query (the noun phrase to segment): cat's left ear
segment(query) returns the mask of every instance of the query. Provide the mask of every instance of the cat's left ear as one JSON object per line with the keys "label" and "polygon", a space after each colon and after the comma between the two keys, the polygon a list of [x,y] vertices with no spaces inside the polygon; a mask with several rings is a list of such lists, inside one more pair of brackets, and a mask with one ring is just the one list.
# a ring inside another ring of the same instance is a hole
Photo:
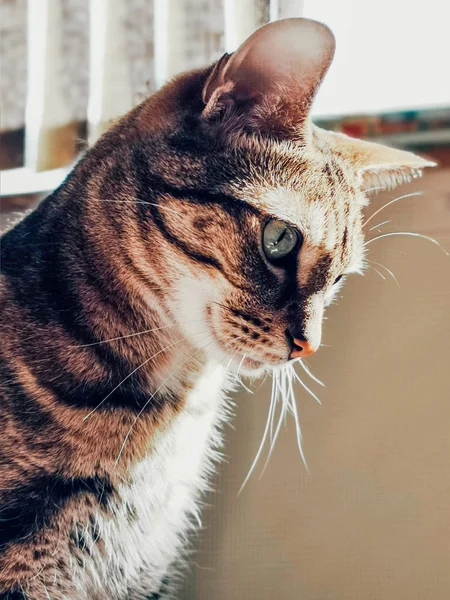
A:
{"label": "cat's left ear", "polygon": [[329,150],[345,159],[356,171],[360,179],[362,188],[366,190],[375,188],[390,189],[407,182],[414,178],[421,176],[423,168],[436,166],[436,163],[406,151],[400,150],[379,144],[352,138],[343,134],[322,130],[316,127],[317,139],[324,141]]}
{"label": "cat's left ear", "polygon": [[205,106],[202,115],[203,119],[210,123],[221,123],[228,132],[250,132],[284,138],[294,139],[302,135],[314,97],[333,58],[335,46],[334,36],[324,24],[308,19],[295,18],[272,22],[257,30],[231,55],[225,54],[213,68],[204,86],[202,97]]}

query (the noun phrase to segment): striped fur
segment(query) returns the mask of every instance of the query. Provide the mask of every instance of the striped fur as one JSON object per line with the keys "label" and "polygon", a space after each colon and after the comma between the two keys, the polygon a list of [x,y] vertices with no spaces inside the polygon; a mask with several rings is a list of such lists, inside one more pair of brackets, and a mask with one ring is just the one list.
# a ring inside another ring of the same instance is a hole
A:
{"label": "striped fur", "polygon": [[[348,140],[334,138],[309,124],[307,112],[318,81],[297,106],[276,102],[276,125],[267,126],[271,106],[264,94],[251,104],[251,118],[245,121],[249,104],[234,97],[235,82],[219,70],[232,63],[227,59],[213,68],[182,75],[124,117],[83,156],[61,187],[2,239],[1,324],[0,565],[0,597],[12,599],[76,599],[117,600],[167,597],[171,592],[174,572],[192,521],[198,519],[200,492],[204,490],[220,438],[220,422],[225,418],[230,377],[240,366],[246,374],[256,374],[287,362],[291,348],[286,331],[319,344],[323,309],[333,299],[337,277],[361,269],[363,256],[361,216],[371,165],[383,164],[383,152],[361,146],[352,154]],[[276,267],[266,259],[261,246],[263,224],[273,217],[287,221],[301,233],[302,243],[288,261]],[[400,153],[385,171],[405,174],[424,165]],[[323,77],[331,57],[328,50],[319,71]],[[280,85],[277,92],[286,100],[295,96]],[[239,79],[239,65],[232,76]],[[319,36],[330,34],[319,28]]]}

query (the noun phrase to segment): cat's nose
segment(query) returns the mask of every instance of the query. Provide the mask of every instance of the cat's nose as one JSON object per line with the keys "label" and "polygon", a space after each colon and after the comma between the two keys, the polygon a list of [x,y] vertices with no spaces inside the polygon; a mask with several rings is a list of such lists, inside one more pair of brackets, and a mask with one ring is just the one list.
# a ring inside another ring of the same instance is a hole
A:
{"label": "cat's nose", "polygon": [[312,344],[306,340],[302,338],[296,338],[290,335],[291,351],[288,359],[304,358],[309,356],[313,354],[317,351],[318,347]]}

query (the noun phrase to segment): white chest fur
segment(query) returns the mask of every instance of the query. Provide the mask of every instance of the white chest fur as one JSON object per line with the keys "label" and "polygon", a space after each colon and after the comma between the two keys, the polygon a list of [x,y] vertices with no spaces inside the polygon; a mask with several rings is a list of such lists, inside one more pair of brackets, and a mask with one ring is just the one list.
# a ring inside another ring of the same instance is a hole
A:
{"label": "white chest fur", "polygon": [[183,409],[166,429],[159,432],[154,442],[154,449],[145,459],[135,466],[129,480],[119,488],[119,500],[113,508],[116,517],[107,521],[102,519],[98,522],[104,544],[104,553],[100,564],[92,564],[93,570],[90,574],[90,586],[96,581],[97,593],[95,597],[103,598],[103,592],[109,600],[145,598],[149,591],[157,591],[163,579],[170,574],[170,567],[180,553],[190,528],[199,518],[198,495],[205,488],[208,472],[217,446],[220,442],[218,426],[224,415],[224,391],[226,375],[224,366],[213,363],[206,366],[195,387],[188,393]]}

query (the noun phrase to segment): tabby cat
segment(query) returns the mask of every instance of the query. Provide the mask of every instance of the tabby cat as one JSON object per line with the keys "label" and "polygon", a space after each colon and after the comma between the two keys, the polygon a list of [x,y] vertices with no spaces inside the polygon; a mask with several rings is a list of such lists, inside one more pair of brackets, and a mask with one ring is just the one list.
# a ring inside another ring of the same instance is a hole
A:
{"label": "tabby cat", "polygon": [[431,163],[414,155],[317,129],[308,118],[312,100],[333,58],[335,38],[325,25],[309,20],[292,19],[266,25],[253,34],[233,55],[225,54],[214,66],[180,75],[121,119],[83,156],[63,184],[2,239],[1,453],[0,530],[1,558],[0,597],[11,599],[81,599],[112,600],[170,597],[172,580],[189,529],[198,517],[199,495],[205,488],[220,439],[220,424],[227,412],[226,396],[239,365],[243,374],[256,375],[315,352],[320,345],[323,310],[336,292],[340,278],[363,267],[362,209],[368,188],[393,186],[414,176]]}

